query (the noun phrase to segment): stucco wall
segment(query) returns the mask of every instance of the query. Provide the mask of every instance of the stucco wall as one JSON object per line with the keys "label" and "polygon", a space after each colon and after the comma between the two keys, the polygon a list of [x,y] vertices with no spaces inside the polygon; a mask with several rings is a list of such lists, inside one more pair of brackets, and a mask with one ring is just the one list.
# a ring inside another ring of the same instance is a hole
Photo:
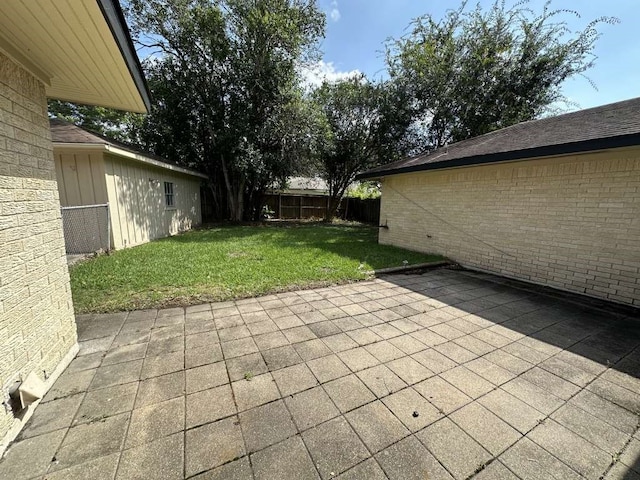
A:
{"label": "stucco wall", "polygon": [[[201,223],[200,178],[163,169],[111,155],[104,155],[107,189],[111,219],[113,247],[117,249],[141,244],[151,240],[175,234],[189,229]],[[175,206],[171,209],[165,206],[164,182],[173,182]]]}
{"label": "stucco wall", "polygon": [[640,147],[572,156],[388,176],[382,182],[381,224],[388,224],[389,229],[380,229],[379,241],[415,250],[443,254],[463,265],[579,293],[640,306]]}
{"label": "stucco wall", "polygon": [[[19,372],[24,377],[32,371],[43,379],[52,375],[63,359],[76,346],[76,333],[65,253],[52,149],[44,88],[41,83],[0,53],[0,381],[3,385]],[[16,423],[13,416],[0,407],[0,440]]]}

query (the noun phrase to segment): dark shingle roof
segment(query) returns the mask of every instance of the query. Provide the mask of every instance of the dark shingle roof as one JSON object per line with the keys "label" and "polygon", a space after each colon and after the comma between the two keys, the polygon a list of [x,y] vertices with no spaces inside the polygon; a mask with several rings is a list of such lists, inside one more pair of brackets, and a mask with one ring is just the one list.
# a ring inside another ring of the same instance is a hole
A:
{"label": "dark shingle roof", "polygon": [[635,145],[640,145],[640,98],[628,100],[547,118],[521,123],[483,135],[451,144],[421,155],[378,167],[361,174],[357,178],[375,178],[387,175],[453,167],[566,154]]}
{"label": "dark shingle roof", "polygon": [[199,175],[203,175],[201,172],[181,165],[154,154],[138,149],[126,143],[118,141],[90,131],[66,121],[55,118],[50,118],[50,127],[53,144],[81,144],[104,145],[110,145],[132,153],[158,161],[171,166],[179,167]]}
{"label": "dark shingle roof", "polygon": [[72,123],[60,119],[54,118],[50,120],[50,126],[53,143],[78,143],[101,144],[109,144],[112,140],[77,126]]}

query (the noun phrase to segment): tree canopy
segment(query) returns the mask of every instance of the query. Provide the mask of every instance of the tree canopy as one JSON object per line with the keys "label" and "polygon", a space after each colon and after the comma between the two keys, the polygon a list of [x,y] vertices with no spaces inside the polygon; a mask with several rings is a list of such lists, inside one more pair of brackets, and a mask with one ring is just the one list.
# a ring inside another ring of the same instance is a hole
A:
{"label": "tree canopy", "polygon": [[333,83],[325,82],[312,93],[312,98],[320,113],[324,136],[316,144],[316,153],[318,173],[327,183],[330,199],[328,214],[329,220],[334,216],[340,200],[358,172],[364,170],[374,161],[373,138],[379,117],[377,107],[377,89],[362,76]]}
{"label": "tree canopy", "polygon": [[484,10],[479,6],[468,10],[466,0],[458,9],[448,11],[444,18],[437,19],[428,14],[413,20],[409,34],[402,38],[387,41],[386,58],[389,74],[394,84],[410,98],[415,126],[423,131],[417,149],[428,149],[482,134],[541,116],[564,99],[561,88],[564,81],[577,75],[583,75],[595,64],[593,51],[600,34],[596,28],[602,23],[616,23],[616,19],[604,17],[592,21],[581,31],[572,33],[563,17],[569,15],[580,16],[576,11],[552,9],[550,0],[544,6],[542,12],[537,13],[527,7],[528,0],[518,2],[508,9],[504,0],[496,0],[490,9]]}
{"label": "tree canopy", "polygon": [[578,32],[571,32],[565,19],[579,14],[574,11],[553,9],[549,0],[540,13],[528,8],[528,0],[507,7],[504,0],[497,0],[489,9],[469,8],[467,1],[438,19],[427,14],[412,21],[408,35],[387,41],[385,51],[388,79],[374,83],[362,75],[334,83],[326,82],[311,91],[303,86],[301,70],[319,57],[318,41],[324,35],[325,17],[314,0],[127,0],[126,11],[133,36],[140,49],[154,105],[146,116],[55,101],[49,102],[50,113],[116,139],[128,142],[209,174],[216,219],[255,220],[260,214],[265,191],[292,175],[319,174],[327,181],[331,195],[329,217],[334,215],[340,200],[357,174],[369,168],[547,114],[566,100],[561,87],[567,79],[586,74],[594,64],[594,51],[601,24],[618,21],[608,17],[594,19]]}
{"label": "tree canopy", "polygon": [[263,192],[274,182],[292,172],[296,158],[308,143],[304,136],[306,125],[297,67],[317,54],[317,41],[323,35],[325,19],[313,0],[131,0],[129,10],[133,33],[139,44],[155,53],[144,62],[155,104],[141,131],[141,138],[146,147],[161,155],[182,159],[193,166],[203,168],[211,176],[214,195],[222,215],[226,209],[228,218],[235,220],[255,218],[259,213]]}
{"label": "tree canopy", "polygon": [[403,113],[402,103],[397,101],[393,87],[384,82],[372,83],[363,74],[337,82],[325,82],[311,94],[311,99],[319,115],[318,139],[315,143],[313,156],[318,174],[327,182],[330,199],[328,214],[328,220],[334,216],[342,198],[358,173],[396,158],[404,153],[403,140],[406,136],[408,118]]}

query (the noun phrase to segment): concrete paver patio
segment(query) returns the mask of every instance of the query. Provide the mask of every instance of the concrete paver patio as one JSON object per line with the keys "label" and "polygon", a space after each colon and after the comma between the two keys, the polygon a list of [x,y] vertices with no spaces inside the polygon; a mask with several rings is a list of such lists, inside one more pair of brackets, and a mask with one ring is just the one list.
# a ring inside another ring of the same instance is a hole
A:
{"label": "concrete paver patio", "polygon": [[573,298],[554,297],[515,287],[504,279],[481,274],[442,269],[419,275],[401,275],[345,286],[293,292],[252,299],[182,308],[77,317],[81,352],[55,384],[0,464],[0,478],[93,479],[415,479],[640,479],[640,321],[621,310],[601,310]]}

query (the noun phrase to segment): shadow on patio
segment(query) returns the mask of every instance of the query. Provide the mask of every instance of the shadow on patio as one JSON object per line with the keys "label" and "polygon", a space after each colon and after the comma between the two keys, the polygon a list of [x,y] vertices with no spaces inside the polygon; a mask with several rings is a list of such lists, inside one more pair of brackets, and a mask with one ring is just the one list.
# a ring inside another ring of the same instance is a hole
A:
{"label": "shadow on patio", "polygon": [[1,478],[199,478],[268,478],[515,479],[576,478],[637,479],[640,472],[640,325],[635,312],[569,295],[551,296],[499,277],[442,268],[419,275],[397,275],[366,282],[193,307],[77,317],[81,352],[53,387],[0,465]]}
{"label": "shadow on patio", "polygon": [[[424,343],[463,364],[471,357],[472,364],[484,357],[492,363],[484,373],[479,365],[476,372],[485,377],[495,374],[495,364],[517,375],[510,383],[512,394],[521,400],[543,411],[545,400],[527,387],[533,385],[567,403],[547,414],[559,429],[539,444],[560,458],[569,453],[567,446],[587,440],[611,454],[611,465],[598,477],[640,480],[640,363],[640,310],[480,272],[467,271],[453,272],[443,268],[436,277],[427,281],[421,275],[400,275],[384,277],[386,281],[429,299],[425,302],[438,310],[436,317],[444,321],[431,327]],[[620,437],[616,447],[607,444],[606,438],[611,438],[610,425],[628,434]],[[519,389],[513,381],[526,381]],[[578,447],[578,452],[586,457],[588,452]],[[628,419],[626,426],[619,415]]]}

